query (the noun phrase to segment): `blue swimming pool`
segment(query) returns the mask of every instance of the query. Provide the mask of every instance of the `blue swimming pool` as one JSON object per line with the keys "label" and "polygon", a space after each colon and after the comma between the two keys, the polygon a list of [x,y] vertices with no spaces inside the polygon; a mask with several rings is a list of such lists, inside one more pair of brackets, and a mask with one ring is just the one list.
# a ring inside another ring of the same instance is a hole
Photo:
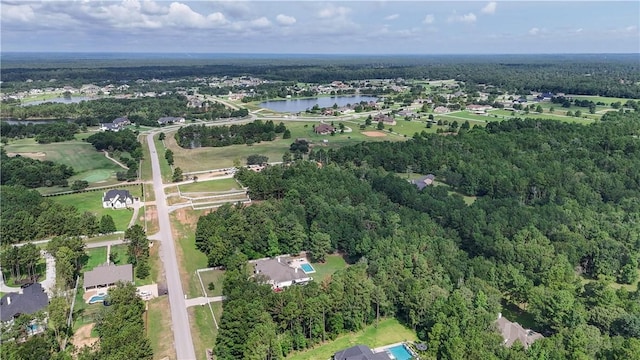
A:
{"label": "blue swimming pool", "polygon": [[408,351],[404,345],[399,345],[387,349],[388,352],[392,355],[394,359],[399,360],[411,360],[412,356],[410,352]]}
{"label": "blue swimming pool", "polygon": [[307,263],[305,263],[300,265],[301,268],[306,274],[311,273],[315,273],[315,269],[309,264]]}
{"label": "blue swimming pool", "polygon": [[89,304],[91,304],[104,301],[105,297],[106,299],[106,294],[102,295],[96,295],[92,296],[89,300]]}

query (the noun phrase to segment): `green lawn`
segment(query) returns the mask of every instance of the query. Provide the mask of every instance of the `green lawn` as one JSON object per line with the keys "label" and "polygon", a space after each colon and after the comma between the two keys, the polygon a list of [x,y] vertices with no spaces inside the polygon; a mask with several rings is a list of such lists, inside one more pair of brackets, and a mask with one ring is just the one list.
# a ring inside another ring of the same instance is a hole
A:
{"label": "green lawn", "polygon": [[[183,288],[189,298],[202,296],[202,289],[198,278],[195,274],[196,269],[206,268],[208,264],[207,256],[195,248],[195,223],[191,224],[185,223],[176,218],[176,212],[169,214],[174,231],[180,235],[174,237],[177,244],[178,261],[179,265]],[[203,212],[201,211],[188,211],[197,219]]]}
{"label": "green lawn", "polygon": [[[164,156],[165,156],[166,148],[162,141],[158,139],[159,134],[154,135],[154,141],[159,162],[161,172],[163,180],[163,182],[170,182],[172,177],[173,171]],[[164,140],[165,144],[169,137],[169,136],[173,137],[173,133],[170,134],[172,135],[166,134],[168,138]],[[182,170],[186,172],[186,171],[183,167]]]}
{"label": "green lawn", "polygon": [[[216,338],[218,331],[211,316],[211,312],[208,306],[196,306],[188,308],[188,310],[192,334],[197,360],[206,360],[206,349],[214,347]],[[218,302],[211,304],[217,320],[219,324],[222,313],[222,303]]]}
{"label": "green lawn", "polygon": [[640,99],[628,99],[624,98],[606,97],[599,96],[579,95],[567,95],[567,97],[570,97],[575,99],[588,100],[595,102],[593,103],[601,102],[606,104],[610,104],[616,102],[620,102],[624,105],[627,101],[632,100],[640,101]]}
{"label": "green lawn", "polygon": [[[222,292],[224,276],[225,270],[212,270],[208,271],[199,272],[206,291],[206,295],[211,297],[218,296],[223,296]],[[215,287],[213,290],[209,290],[209,283],[213,283]]]}
{"label": "green lawn", "polygon": [[323,280],[337,271],[346,268],[348,265],[342,255],[333,254],[331,255],[327,255],[324,263],[312,263],[312,265],[317,272],[311,274],[315,281],[319,282]]}
{"label": "green lawn", "polygon": [[140,169],[140,177],[142,181],[152,180],[153,177],[152,174],[151,155],[148,147],[147,140],[147,135],[139,135],[138,139],[142,145],[143,158]]}
{"label": "green lawn", "polygon": [[[125,209],[120,209],[116,210],[102,207],[102,203],[103,191],[89,191],[87,192],[76,193],[50,197],[52,200],[62,204],[75,206],[81,214],[86,211],[94,214],[98,217],[98,221],[104,215],[109,215],[113,218],[117,231],[125,231],[133,214],[133,210]],[[141,191],[140,186],[128,186],[122,188],[128,190],[135,197],[141,197]]]}
{"label": "green lawn", "polygon": [[164,296],[150,300],[148,304],[147,323],[147,337],[149,338],[153,352],[153,359],[175,358],[175,350],[173,347],[174,338],[171,329],[171,323],[169,303],[168,297]]}
{"label": "green lawn", "polygon": [[225,179],[202,181],[198,182],[184,185],[180,185],[179,188],[182,193],[197,192],[216,192],[232,190],[239,190],[242,188],[235,179],[231,178],[223,178]]}
{"label": "green lawn", "polygon": [[67,165],[73,167],[76,173],[69,181],[70,183],[76,180],[84,180],[89,181],[91,186],[98,185],[105,185],[116,182],[115,173],[123,169],[105,157],[103,153],[96,151],[92,145],[86,142],[76,140],[47,144],[37,144],[34,139],[21,139],[12,141],[3,148],[9,153],[29,153],[35,155],[34,158],[41,160],[49,160]]}
{"label": "green lawn", "polygon": [[121,265],[128,264],[130,263],[128,257],[128,249],[127,245],[123,244],[124,245],[119,245],[111,246],[111,256],[114,262],[114,264]]}
{"label": "green lawn", "polygon": [[[305,122],[285,122],[292,135],[292,139],[283,139],[279,138],[273,141],[262,142],[251,146],[243,145],[235,145],[223,147],[215,147],[191,149],[184,149],[178,146],[174,138],[174,133],[168,133],[166,141],[167,145],[174,153],[175,164],[185,172],[199,171],[219,168],[232,167],[235,160],[245,165],[247,156],[254,154],[259,154],[267,156],[270,162],[282,161],[282,156],[296,138],[305,138],[313,142],[317,149],[321,147],[325,149],[336,148],[365,141],[403,140],[403,137],[390,135],[385,137],[369,137],[361,133],[357,124],[345,122],[345,126],[353,128],[353,132],[341,134],[339,133],[333,136],[327,135],[319,135],[314,133],[312,127],[315,123]],[[334,121],[336,127],[340,121]],[[329,142],[324,145],[323,140],[327,140]],[[374,130],[374,127],[366,130],[369,131]],[[332,119],[328,118],[328,122]]]}
{"label": "green lawn", "polygon": [[383,319],[376,329],[375,325],[370,325],[360,332],[347,334],[339,337],[335,340],[306,351],[295,353],[287,356],[287,359],[296,360],[303,360],[330,359],[335,352],[355,345],[362,344],[374,348],[399,342],[408,341],[416,341],[417,339],[415,332],[399,323],[397,319]]}
{"label": "green lawn", "polygon": [[85,249],[88,256],[87,262],[83,267],[81,271],[86,272],[91,270],[100,265],[104,264],[107,260],[107,247],[100,247],[96,248]]}

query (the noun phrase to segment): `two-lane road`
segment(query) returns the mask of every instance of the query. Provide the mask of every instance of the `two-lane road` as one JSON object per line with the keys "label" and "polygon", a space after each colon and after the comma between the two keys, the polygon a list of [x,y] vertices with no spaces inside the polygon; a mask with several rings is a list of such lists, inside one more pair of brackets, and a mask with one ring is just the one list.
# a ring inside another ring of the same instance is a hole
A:
{"label": "two-lane road", "polygon": [[153,139],[154,133],[150,133],[147,137],[147,142],[150,151],[157,212],[160,230],[156,238],[161,242],[160,255],[163,262],[168,289],[174,339],[177,359],[182,360],[195,360],[196,357],[191,334],[187,309],[185,305],[185,297],[181,282],[179,270],[168,211],[158,157]]}

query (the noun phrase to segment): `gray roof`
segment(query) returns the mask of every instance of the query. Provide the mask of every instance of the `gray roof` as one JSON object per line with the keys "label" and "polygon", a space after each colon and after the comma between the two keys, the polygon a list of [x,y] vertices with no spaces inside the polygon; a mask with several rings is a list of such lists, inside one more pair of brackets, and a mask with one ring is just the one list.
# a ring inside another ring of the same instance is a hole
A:
{"label": "gray roof", "polygon": [[40,283],[35,283],[23,289],[23,294],[15,293],[9,293],[3,296],[0,300],[0,320],[3,322],[11,320],[15,316],[19,314],[32,314],[46,307],[49,303],[48,297]]}
{"label": "gray roof", "polygon": [[496,324],[503,337],[505,346],[509,347],[516,341],[520,341],[523,346],[527,348],[535,341],[541,338],[544,338],[544,336],[540,334],[528,329],[524,329],[519,323],[511,321],[500,315],[496,322]]}
{"label": "gray roof", "polygon": [[129,198],[133,201],[133,197],[128,190],[114,189],[110,189],[112,190],[107,191],[104,196],[103,201],[111,201],[116,198],[120,199],[124,201],[124,199]]}
{"label": "gray roof", "polygon": [[130,123],[129,119],[125,116],[126,117],[121,117],[117,118],[111,122],[113,123],[113,124],[117,126],[121,124],[125,125]]}
{"label": "gray roof", "polygon": [[339,351],[334,354],[334,360],[390,360],[390,358],[386,352],[374,353],[372,351],[369,347],[362,345],[357,345],[340,351]]}
{"label": "gray roof", "polygon": [[177,117],[162,117],[158,119],[158,123],[163,124],[174,122],[176,122],[183,118]]}
{"label": "gray roof", "polygon": [[131,264],[126,264],[122,265],[106,265],[97,267],[90,271],[84,273],[84,286],[85,288],[97,286],[106,286],[120,281],[125,282],[133,282],[133,268]]}
{"label": "gray roof", "polygon": [[288,265],[286,261],[289,258],[283,257],[279,261],[276,259],[272,259],[260,260],[255,263],[255,273],[264,275],[276,283],[280,283],[288,281],[297,280],[310,279],[309,275],[305,274],[300,268],[294,268]]}
{"label": "gray roof", "polygon": [[435,175],[431,174],[429,174],[416,180],[412,180],[411,183],[417,186],[419,190],[423,189],[427,186],[432,184],[435,178]]}
{"label": "gray roof", "polygon": [[108,130],[118,130],[119,128],[119,126],[113,123],[101,123],[102,127]]}

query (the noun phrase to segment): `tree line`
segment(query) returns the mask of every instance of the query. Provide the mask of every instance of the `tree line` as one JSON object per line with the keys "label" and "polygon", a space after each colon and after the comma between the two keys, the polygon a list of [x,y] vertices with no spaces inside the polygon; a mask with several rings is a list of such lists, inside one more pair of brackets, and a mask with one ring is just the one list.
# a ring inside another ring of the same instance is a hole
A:
{"label": "tree line", "polygon": [[[512,120],[462,132],[459,136],[420,135],[399,147],[397,143],[366,143],[332,152],[331,163],[318,167],[315,163],[298,161],[286,166],[271,166],[258,173],[240,170],[237,175],[253,199],[266,200],[248,207],[225,207],[200,219],[196,235],[197,246],[207,254],[211,264],[223,264],[228,271],[224,293],[228,296],[215,349],[218,358],[281,358],[292,351],[306,348],[348,330],[356,330],[382,316],[395,316],[417,331],[418,336],[429,345],[428,356],[442,358],[524,359],[529,358],[632,358],[640,349],[640,292],[611,284],[634,282],[637,276],[639,193],[637,170],[639,124],[637,114],[612,113],[602,122],[587,126],[531,120]],[[320,262],[326,252],[340,250],[356,265],[323,282],[276,293],[257,279],[246,279],[246,259],[305,249]],[[428,187],[421,191],[397,174],[396,164],[406,158],[438,165],[421,168],[418,162],[404,161],[446,183],[456,178],[451,165],[489,164],[486,171],[477,165],[473,173],[479,183],[492,184],[485,172],[502,181],[505,188],[528,177],[536,183],[523,183],[526,192],[501,191],[499,185],[480,195],[472,205],[466,205],[459,195],[450,195],[446,186]],[[503,306],[518,308],[534,319],[533,329],[546,335],[527,350],[517,346],[505,348],[492,323]],[[546,156],[545,144],[563,156]],[[526,176],[520,174],[531,169],[537,171]],[[494,164],[490,157],[504,159]]]}
{"label": "tree line", "polygon": [[47,160],[43,161],[29,158],[21,155],[9,156],[3,147],[0,151],[0,185],[20,185],[31,188],[58,186],[68,186],[68,179],[74,175],[74,169],[64,164],[60,164]]}
{"label": "tree line", "polygon": [[36,124],[30,123],[25,125],[23,124],[10,124],[6,122],[0,122],[0,137],[8,139],[35,138],[35,141],[42,144],[72,140],[75,138],[75,134],[79,132],[80,128],[76,123],[60,122],[41,124]]}
{"label": "tree line", "polygon": [[241,125],[219,126],[192,125],[179,128],[175,135],[175,138],[179,146],[186,148],[211,147],[219,147],[228,146],[236,144],[245,144],[250,145],[264,141],[274,141],[277,135],[283,133],[287,130],[283,123],[276,125],[270,120],[264,122],[259,120],[250,123]]}

